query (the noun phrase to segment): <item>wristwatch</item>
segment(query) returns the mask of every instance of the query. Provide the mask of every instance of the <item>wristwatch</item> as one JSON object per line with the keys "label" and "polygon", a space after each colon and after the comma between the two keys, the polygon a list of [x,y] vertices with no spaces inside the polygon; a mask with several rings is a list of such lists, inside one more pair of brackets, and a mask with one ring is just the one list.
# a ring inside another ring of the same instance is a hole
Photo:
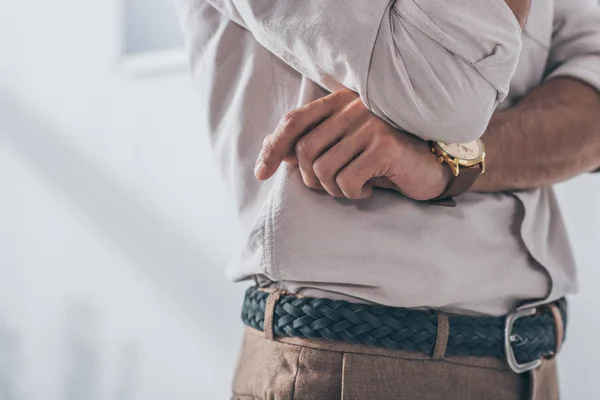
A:
{"label": "wristwatch", "polygon": [[457,202],[452,198],[459,195],[470,189],[480,175],[485,172],[485,147],[481,138],[475,141],[467,143],[457,143],[449,144],[439,141],[429,141],[431,152],[436,156],[439,163],[446,163],[451,170],[452,174],[451,181],[441,195],[428,201],[432,204],[455,207]]}

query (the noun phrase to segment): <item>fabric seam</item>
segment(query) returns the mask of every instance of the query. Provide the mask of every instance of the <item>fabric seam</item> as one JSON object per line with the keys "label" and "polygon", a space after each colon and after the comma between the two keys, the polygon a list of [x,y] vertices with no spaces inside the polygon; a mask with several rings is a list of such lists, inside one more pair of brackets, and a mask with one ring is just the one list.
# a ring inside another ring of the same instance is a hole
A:
{"label": "fabric seam", "polygon": [[[396,8],[394,8],[394,12],[401,18],[423,34],[431,40],[437,43],[451,53],[457,56],[462,60],[468,65],[476,69],[475,64],[479,63],[481,60],[485,59],[490,56],[486,56],[474,62],[469,61],[465,55],[454,50],[450,50],[437,40],[433,38],[433,37],[417,24],[402,13]],[[500,0],[508,10],[513,19],[514,23],[518,28],[517,32],[522,40],[523,36],[523,31],[520,26],[514,14],[510,8],[505,2],[504,0]]]}
{"label": "fabric seam", "polygon": [[[463,62],[477,72],[477,74],[493,88],[498,93],[499,98],[500,92],[497,87],[497,85],[492,82],[485,76],[481,72],[477,67],[476,64],[490,56],[488,55],[481,59],[474,62],[469,61],[464,54],[458,53],[457,51],[448,49],[441,43],[432,37],[413,21],[408,18],[398,10],[394,8],[393,12],[397,14],[399,18],[405,21],[424,35],[457,57]],[[524,34],[522,29],[510,7],[503,1],[501,1],[508,10],[512,16],[513,23],[518,27],[518,32],[521,42],[521,49]]]}
{"label": "fabric seam", "polygon": [[390,3],[390,5],[386,6],[380,19],[380,21],[374,37],[372,40],[371,50],[367,65],[366,73],[366,77],[364,91],[364,100],[366,107],[370,110],[371,108],[368,89],[371,75],[370,72],[371,67],[375,50],[375,46],[381,30],[383,23],[383,19],[388,15],[393,3]]}
{"label": "fabric seam", "polygon": [[304,348],[305,347],[301,347],[298,356],[296,368],[296,373],[294,377],[294,383],[292,387],[291,397],[289,397],[293,400],[295,396],[296,390],[297,381],[299,373],[300,365],[300,359],[301,359]]}
{"label": "fabric seam", "polygon": [[[579,80],[595,88],[596,88],[595,82],[586,79],[577,75],[577,72],[587,72],[597,73],[594,69],[590,68],[587,64],[583,63],[589,58],[595,58],[600,57],[600,53],[597,52],[593,53],[587,53],[571,59],[557,66],[544,77],[544,82],[556,77],[568,77]],[[583,71],[572,71],[573,66]],[[600,87],[596,89],[600,90]]]}
{"label": "fabric seam", "polygon": [[[274,182],[267,199],[267,206],[265,212],[263,224],[263,260],[264,270],[269,279],[276,280],[279,278],[275,275],[274,267],[275,263],[274,248],[274,195],[277,186],[276,182]],[[273,91],[279,111],[282,116],[285,112],[282,107],[282,102],[279,89],[279,80],[275,68],[275,60],[279,60],[272,52],[268,51],[270,58],[271,73],[273,81]]]}
{"label": "fabric seam", "polygon": [[551,45],[545,43],[541,40],[531,34],[526,30],[524,30],[524,32],[523,36],[540,47],[541,48],[549,52],[551,49]]}
{"label": "fabric seam", "polygon": [[[273,191],[271,195],[270,201],[269,224],[270,228],[270,232],[267,239],[268,243],[268,248],[269,258],[268,263],[269,267],[269,272],[275,280],[280,278],[276,275],[274,270],[274,266],[276,266],[274,245],[275,237],[275,230],[274,226],[275,212],[274,201],[273,197],[275,192]],[[274,182],[273,190],[276,187]]]}
{"label": "fabric seam", "polygon": [[282,103],[279,92],[279,82],[275,68],[275,59],[279,60],[273,53],[267,50],[270,56],[271,73],[273,81],[273,90],[277,104],[278,109],[282,116],[285,112],[282,107]]}
{"label": "fabric seam", "polygon": [[[355,354],[364,356],[381,357],[410,361],[427,362],[439,362],[475,368],[480,368],[505,371],[510,370],[508,366],[504,367],[489,365],[474,364],[457,360],[449,359],[446,357],[437,360],[430,357],[418,358],[396,356],[392,356],[385,354],[369,353],[358,351],[345,350],[341,351],[319,347],[314,347],[309,344],[298,344],[280,340],[276,336],[273,340],[279,343],[292,346],[301,347],[301,349],[308,348],[332,353]],[[262,336],[253,336],[257,339],[265,339],[263,334]],[[252,329],[262,334],[262,332],[250,327],[247,328]]]}
{"label": "fabric seam", "polygon": [[267,200],[266,209],[264,215],[263,228],[263,258],[264,270],[268,277],[274,279],[273,273],[272,262],[272,218],[271,219],[273,199],[272,201],[273,193],[273,188],[269,194]]}
{"label": "fabric seam", "polygon": [[525,241],[523,231],[523,226],[528,214],[528,212],[524,202],[517,194],[510,192],[505,192],[517,199],[523,211],[523,217],[520,222],[519,229],[519,235],[523,243],[530,255],[535,261],[543,270],[548,278],[549,284],[549,288],[546,296],[541,300],[536,300],[527,302],[519,307],[522,307],[527,305],[540,304],[547,303],[552,296],[554,291],[554,278],[552,274],[548,268],[541,262],[540,257],[532,252],[531,246]]}
{"label": "fabric seam", "polygon": [[341,369],[340,388],[340,393],[341,400],[343,400],[345,396],[344,395],[344,386],[345,388],[344,380],[346,365],[346,352],[342,352],[342,362]]}

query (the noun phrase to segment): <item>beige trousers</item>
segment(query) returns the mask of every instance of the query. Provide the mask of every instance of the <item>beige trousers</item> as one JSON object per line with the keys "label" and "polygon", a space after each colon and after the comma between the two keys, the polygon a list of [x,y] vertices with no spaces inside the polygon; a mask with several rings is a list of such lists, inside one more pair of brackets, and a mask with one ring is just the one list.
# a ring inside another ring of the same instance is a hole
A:
{"label": "beige trousers", "polygon": [[523,399],[546,400],[555,400],[559,399],[556,365],[555,360],[546,360],[540,368],[532,372],[520,375],[513,373],[502,360],[492,358],[451,356],[434,359],[424,354],[393,350],[320,339],[269,337],[269,333],[246,327],[232,387],[232,400],[327,400],[331,399],[354,400],[403,399],[416,400],[519,400]]}

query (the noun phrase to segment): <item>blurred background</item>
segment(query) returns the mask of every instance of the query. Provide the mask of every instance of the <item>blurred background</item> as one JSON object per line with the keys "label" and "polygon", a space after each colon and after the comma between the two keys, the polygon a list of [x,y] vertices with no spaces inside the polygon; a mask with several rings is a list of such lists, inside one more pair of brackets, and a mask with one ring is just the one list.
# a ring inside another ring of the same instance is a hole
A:
{"label": "blurred background", "polygon": [[[247,283],[236,284],[226,281],[223,270],[242,241],[239,228],[210,151],[202,113],[194,94],[178,23],[170,0],[114,0],[92,1],[60,0],[22,0],[0,2],[0,400],[110,400],[227,399],[242,330],[239,318],[242,295]],[[580,270],[580,294],[572,298],[568,340],[560,357],[562,390],[564,399],[598,399],[597,362],[600,357],[600,295],[600,263],[597,258],[600,239],[600,177],[585,176],[559,186],[558,191]]]}

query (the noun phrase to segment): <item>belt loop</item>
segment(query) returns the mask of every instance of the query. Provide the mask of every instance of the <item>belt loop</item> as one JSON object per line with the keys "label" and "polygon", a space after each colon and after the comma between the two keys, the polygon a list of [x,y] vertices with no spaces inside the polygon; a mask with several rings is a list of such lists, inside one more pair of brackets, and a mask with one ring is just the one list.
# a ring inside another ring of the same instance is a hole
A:
{"label": "belt loop", "polygon": [[554,303],[547,305],[553,317],[555,328],[555,348],[552,357],[556,355],[561,349],[564,338],[564,334],[565,330],[563,318],[560,310],[558,306]]}
{"label": "belt loop", "polygon": [[274,313],[275,305],[281,296],[286,294],[286,291],[281,289],[274,289],[269,295],[266,300],[264,316],[264,331],[265,337],[272,340],[274,339],[273,328]]}
{"label": "belt loop", "polygon": [[437,318],[437,334],[434,351],[433,352],[432,359],[437,360],[443,359],[445,356],[448,342],[449,334],[449,321],[448,316],[444,313],[440,312],[436,312]]}

